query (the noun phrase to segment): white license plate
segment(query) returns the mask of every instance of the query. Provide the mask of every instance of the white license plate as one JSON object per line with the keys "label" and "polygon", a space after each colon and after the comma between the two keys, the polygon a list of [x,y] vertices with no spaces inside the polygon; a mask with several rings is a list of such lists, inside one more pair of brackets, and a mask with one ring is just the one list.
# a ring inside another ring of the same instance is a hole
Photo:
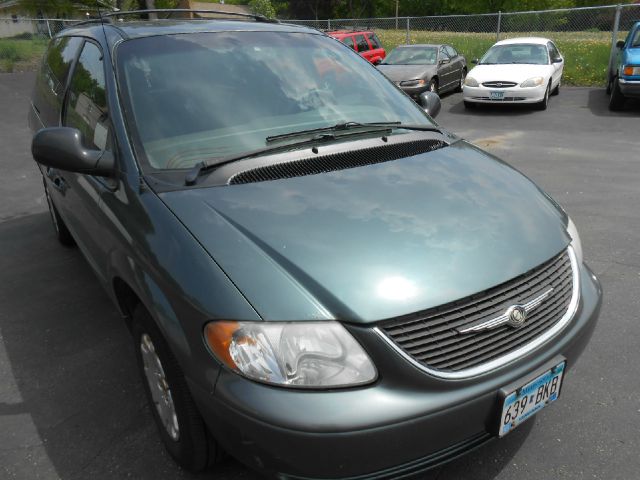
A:
{"label": "white license plate", "polygon": [[504,97],[504,92],[500,91],[491,91],[490,94],[490,99],[493,100],[502,100]]}
{"label": "white license plate", "polygon": [[543,408],[558,399],[565,369],[566,362],[563,361],[554,367],[548,370],[533,380],[518,388],[514,389],[505,396],[500,419],[499,432],[499,436],[502,437]]}

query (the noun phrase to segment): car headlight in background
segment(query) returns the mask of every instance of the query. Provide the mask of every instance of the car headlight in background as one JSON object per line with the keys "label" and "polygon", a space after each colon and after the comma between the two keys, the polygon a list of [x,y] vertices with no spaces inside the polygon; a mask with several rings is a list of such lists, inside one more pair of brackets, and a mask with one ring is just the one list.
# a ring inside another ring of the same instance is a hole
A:
{"label": "car headlight in background", "polygon": [[402,81],[400,83],[401,86],[420,87],[426,85],[426,80],[422,79],[416,79],[412,80]]}
{"label": "car headlight in background", "polygon": [[347,387],[369,383],[377,379],[377,372],[371,360],[362,348],[345,328],[339,322],[251,322],[213,321],[206,325],[204,333],[206,343],[218,359],[231,369],[251,379],[271,384],[291,387],[326,388]]}
{"label": "car headlight in background", "polygon": [[640,66],[633,66],[625,65],[622,70],[624,75],[631,76],[636,76],[640,75]]}
{"label": "car headlight in background", "polygon": [[573,248],[577,258],[580,263],[584,262],[583,261],[583,252],[580,237],[576,227],[574,223],[569,217],[567,227],[567,232],[570,236],[572,238],[571,245]]}
{"label": "car headlight in background", "polygon": [[544,78],[539,76],[537,77],[533,77],[528,79],[521,83],[520,87],[523,88],[527,88],[540,86],[544,84]]}
{"label": "car headlight in background", "polygon": [[478,87],[479,85],[479,83],[473,77],[467,76],[465,79],[464,84],[465,86],[474,87]]}

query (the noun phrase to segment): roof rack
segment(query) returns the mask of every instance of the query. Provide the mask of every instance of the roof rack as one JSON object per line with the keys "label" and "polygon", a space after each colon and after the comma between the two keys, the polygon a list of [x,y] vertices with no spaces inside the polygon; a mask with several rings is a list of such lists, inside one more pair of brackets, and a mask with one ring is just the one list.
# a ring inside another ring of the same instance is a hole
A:
{"label": "roof rack", "polygon": [[[259,14],[250,14],[235,12],[229,12],[218,10],[188,9],[146,9],[144,10],[120,11],[102,14],[102,19],[113,17],[147,14],[155,13],[156,14],[167,14],[167,16],[162,19],[169,19],[173,13],[179,13],[188,14],[193,13],[203,13],[216,15],[220,15],[252,19],[257,22],[272,23],[281,23],[276,19],[271,19]],[[205,20],[215,20],[215,18],[208,18]]]}

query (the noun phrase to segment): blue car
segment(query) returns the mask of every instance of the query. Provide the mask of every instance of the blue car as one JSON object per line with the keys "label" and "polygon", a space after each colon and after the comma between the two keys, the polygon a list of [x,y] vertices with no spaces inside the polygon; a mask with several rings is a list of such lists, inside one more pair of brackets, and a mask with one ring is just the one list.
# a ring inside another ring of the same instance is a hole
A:
{"label": "blue car", "polygon": [[627,98],[640,98],[640,21],[633,26],[625,41],[618,41],[617,48],[619,49],[615,71],[610,74],[607,90],[610,95],[609,109],[613,111],[622,109]]}

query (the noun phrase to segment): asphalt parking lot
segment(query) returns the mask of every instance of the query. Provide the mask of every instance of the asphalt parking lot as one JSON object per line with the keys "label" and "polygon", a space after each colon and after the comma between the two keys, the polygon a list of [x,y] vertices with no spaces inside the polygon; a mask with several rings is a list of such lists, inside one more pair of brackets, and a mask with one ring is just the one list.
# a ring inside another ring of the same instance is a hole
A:
{"label": "asphalt parking lot", "polygon": [[[181,471],[162,450],[139,380],[127,330],[78,251],[59,246],[53,236],[37,170],[29,154],[30,135],[25,122],[33,74],[0,74],[0,393],[0,478],[84,479],[89,478],[193,479],[208,478],[228,480],[260,478],[230,458],[215,473],[193,476]],[[501,157],[528,175],[566,208],[580,229],[587,262],[602,280],[605,295],[600,321],[590,346],[565,380],[561,400],[502,440],[495,441],[425,477],[431,479],[637,479],[640,468],[640,383],[638,379],[640,319],[640,103],[630,104],[625,112],[610,114],[603,89],[563,88],[559,96],[552,97],[548,112],[535,112],[525,108],[485,108],[465,112],[460,94],[445,96],[439,124]]]}

